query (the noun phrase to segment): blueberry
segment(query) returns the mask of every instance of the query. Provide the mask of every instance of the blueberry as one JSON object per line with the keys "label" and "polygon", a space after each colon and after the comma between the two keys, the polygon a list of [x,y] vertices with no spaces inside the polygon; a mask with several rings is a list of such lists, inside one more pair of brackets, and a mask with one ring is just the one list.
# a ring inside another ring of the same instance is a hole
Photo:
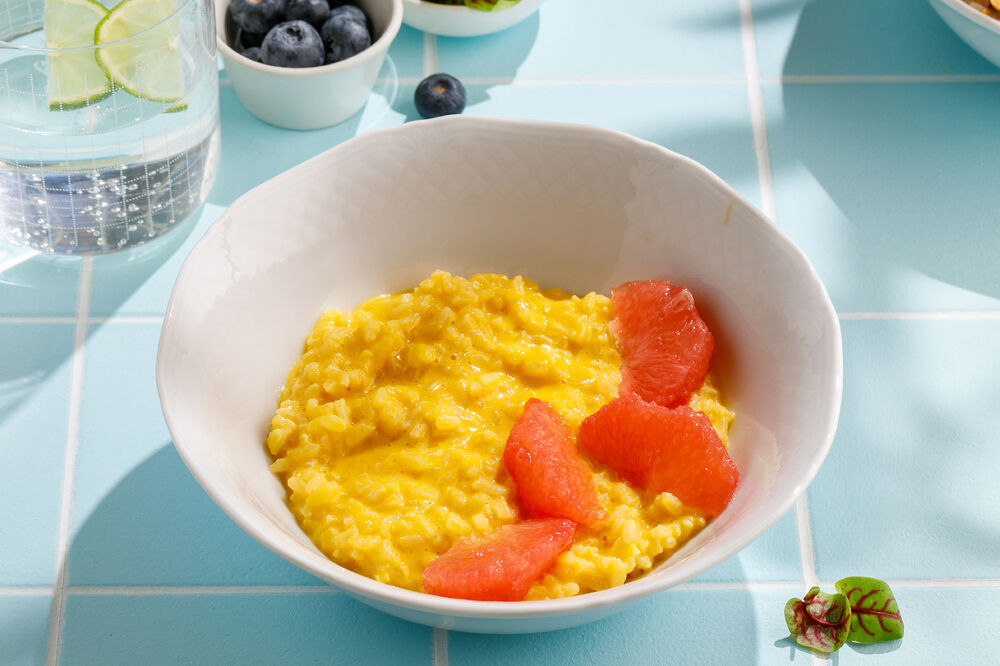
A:
{"label": "blueberry", "polygon": [[316,29],[304,21],[297,20],[278,24],[268,32],[261,47],[261,57],[264,64],[282,67],[311,67],[323,64],[324,56],[324,48],[322,39]]}
{"label": "blueberry", "polygon": [[258,62],[262,62],[261,55],[261,51],[260,47],[253,46],[255,47],[249,47],[241,51],[241,55],[251,60]]}
{"label": "blueberry", "polygon": [[321,28],[321,35],[326,47],[326,63],[338,62],[362,52],[371,45],[371,37],[367,28],[355,19],[344,13],[334,14],[335,10]]}
{"label": "blueberry", "polygon": [[330,16],[330,8],[326,0],[288,0],[285,16],[286,20],[302,20],[319,29],[322,25]]}
{"label": "blueberry", "polygon": [[236,25],[246,32],[261,34],[268,32],[268,30],[282,21],[288,0],[231,0],[229,10]]}
{"label": "blueberry", "polygon": [[466,92],[462,83],[453,76],[442,73],[435,73],[422,80],[415,91],[414,101],[419,114],[424,118],[432,118],[447,115],[460,113],[464,110],[466,102]]}
{"label": "blueberry", "polygon": [[254,47],[260,47],[266,34],[267,33],[251,33],[241,30],[239,32],[239,36],[237,42],[238,46],[244,49]]}
{"label": "blueberry", "polygon": [[337,5],[331,4],[331,9],[330,16],[341,15],[348,16],[357,21],[370,31],[370,27],[368,19],[363,10],[353,4],[338,3]]}

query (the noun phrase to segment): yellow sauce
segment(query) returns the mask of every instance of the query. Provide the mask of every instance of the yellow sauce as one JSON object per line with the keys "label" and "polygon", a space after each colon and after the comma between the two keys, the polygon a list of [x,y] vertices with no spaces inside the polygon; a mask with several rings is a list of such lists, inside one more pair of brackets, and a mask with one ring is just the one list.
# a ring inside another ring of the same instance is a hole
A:
{"label": "yellow sauce", "polygon": [[[376,580],[421,591],[421,570],[460,537],[485,535],[520,517],[513,485],[501,462],[508,432],[531,396],[544,400],[563,416],[574,435],[583,419],[617,396],[620,359],[607,328],[613,316],[610,298],[601,295],[571,296],[556,290],[543,291],[525,279],[486,274],[464,279],[437,271],[412,291],[374,298],[350,313],[326,312],[316,324],[283,389],[266,444],[274,459],[271,470],[287,484],[289,506],[304,531],[331,560]],[[669,493],[653,495],[622,482],[614,473],[595,464],[595,487],[610,517],[594,526],[578,528],[574,544],[528,593],[528,600],[564,596],[616,586],[654,566],[705,525],[705,518],[683,506]],[[708,414],[724,442],[733,414],[721,404],[710,380],[691,400],[692,406]]]}

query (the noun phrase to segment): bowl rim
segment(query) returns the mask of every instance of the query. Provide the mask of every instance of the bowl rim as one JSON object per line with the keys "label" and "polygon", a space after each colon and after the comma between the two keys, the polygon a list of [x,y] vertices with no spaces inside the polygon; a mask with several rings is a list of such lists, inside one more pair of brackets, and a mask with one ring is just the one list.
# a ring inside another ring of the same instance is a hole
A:
{"label": "bowl rim", "polygon": [[381,52],[387,51],[402,26],[403,10],[402,0],[389,0],[392,6],[389,24],[380,36],[367,48],[361,52],[338,62],[312,67],[299,68],[274,66],[257,62],[243,56],[227,43],[225,37],[225,18],[230,0],[217,0],[216,40],[218,49],[224,58],[248,69],[263,73],[299,78],[313,76],[347,70],[374,58]]}
{"label": "bowl rim", "polygon": [[995,34],[1000,35],[1000,20],[993,18],[975,10],[963,0],[931,0],[931,2],[938,2],[986,29]]}
{"label": "bowl rim", "polygon": [[[679,585],[730,558],[758,538],[788,512],[814,479],[832,446],[839,420],[843,389],[843,360],[842,337],[838,316],[825,286],[804,252],[773,222],[712,171],[694,160],[657,144],[614,129],[571,123],[455,115],[408,123],[359,135],[330,148],[254,187],[231,204],[210,227],[189,253],[180,269],[164,315],[156,361],[156,384],[165,420],[175,448],[189,470],[205,491],[230,518],[262,545],[309,573],[348,593],[379,604],[386,604],[428,614],[473,619],[515,620],[585,613],[610,606],[626,604]],[[827,386],[833,398],[826,407],[825,431],[816,434],[822,440],[809,461],[807,472],[789,495],[765,512],[756,529],[736,541],[729,550],[693,561],[690,574],[682,582],[643,577],[608,589],[557,599],[510,602],[455,599],[404,589],[363,576],[327,559],[321,567],[303,557],[299,547],[273,541],[251,520],[201,471],[194,465],[184,443],[176,439],[170,396],[164,385],[165,359],[163,341],[172,338],[179,288],[188,283],[197,284],[196,268],[193,262],[205,240],[223,232],[233,210],[259,189],[273,186],[273,181],[313,170],[313,164],[351,144],[372,137],[408,133],[413,125],[427,127],[432,124],[444,126],[463,124],[474,129],[478,127],[580,135],[597,134],[644,152],[677,161],[698,173],[712,187],[741,202],[756,223],[762,225],[803,269],[803,279],[808,279],[818,290],[830,330],[831,361],[834,372]]]}

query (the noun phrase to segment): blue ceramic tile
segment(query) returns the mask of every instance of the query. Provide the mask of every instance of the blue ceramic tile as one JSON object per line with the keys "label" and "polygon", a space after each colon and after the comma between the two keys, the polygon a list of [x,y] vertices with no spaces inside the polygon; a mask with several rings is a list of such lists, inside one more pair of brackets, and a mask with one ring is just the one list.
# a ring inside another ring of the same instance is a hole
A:
{"label": "blue ceramic tile", "polygon": [[431,666],[433,650],[431,629],[383,615],[341,594],[279,595],[246,595],[148,596],[69,596],[61,653],[63,665],[127,663],[143,664],[147,666],[184,664],[407,664]]}
{"label": "blue ceramic tile", "polygon": [[241,106],[232,87],[220,87],[220,112],[222,116],[222,146],[219,172],[214,186],[208,197],[209,203],[226,207],[251,188],[308,159],[358,134],[380,128],[401,124],[406,118],[393,110],[401,93],[398,78],[390,77],[379,81],[364,108],[343,122],[329,128],[306,131],[287,130],[270,125],[254,117]]}
{"label": "blue ceramic tile", "polygon": [[824,465],[808,492],[818,576],[826,581],[857,573],[888,579],[1000,577],[1000,486],[995,481],[1000,462],[997,440],[1000,387],[995,370],[1000,366],[1000,320],[971,321],[949,320],[895,321],[843,321],[845,357],[844,403],[837,438]]}
{"label": "blue ceramic tile", "polygon": [[403,25],[393,42],[388,53],[386,61],[380,73],[379,78],[384,79],[395,76],[401,78],[423,78],[424,64],[423,60],[425,36],[422,31]]}
{"label": "blue ceramic tile", "polygon": [[0,508],[0,585],[35,585],[52,583],[55,569],[55,544],[57,535],[65,453],[66,431],[74,326],[69,324],[0,324],[0,352],[4,356],[0,365]]}
{"label": "blue ceramic tile", "polygon": [[669,590],[605,620],[557,632],[521,635],[484,635],[450,632],[448,636],[449,664],[453,666],[584,663],[589,664],[740,664],[788,662],[808,666],[812,659],[783,640],[788,634],[783,617],[783,605],[795,588],[784,591],[719,591]]}
{"label": "blue ceramic tile", "polygon": [[694,579],[695,582],[749,582],[772,581],[799,581],[802,577],[802,573],[798,532],[795,520],[795,512],[793,508],[773,526],[749,545],[734,556]]}
{"label": "blue ceramic tile", "polygon": [[0,662],[7,666],[41,666],[46,663],[51,597],[46,596],[0,596]]}
{"label": "blue ceramic tile", "polygon": [[840,312],[920,310],[996,309],[1000,303],[1000,276],[995,259],[1000,253],[1000,234],[996,233],[997,197],[986,176],[1000,153],[1000,132],[991,131],[1000,101],[1000,88],[994,84],[776,85],[764,86],[778,224],[791,235],[813,261]]}
{"label": "blue ceramic tile", "polygon": [[590,124],[618,130],[661,145],[695,159],[715,172],[757,206],[760,198],[751,122],[749,116],[746,88],[741,84],[704,85],[700,84],[648,84],[626,86],[611,84],[535,84],[468,87],[470,106],[466,112],[480,115]]}
{"label": "blue ceramic tile", "polygon": [[90,315],[97,317],[121,315],[160,316],[164,313],[177,274],[187,255],[206,230],[224,210],[221,206],[206,204],[197,210],[192,217],[157,242],[147,247],[142,246],[130,251],[95,257],[93,263]]}
{"label": "blue ceramic tile", "polygon": [[0,244],[0,316],[22,317],[27,316],[74,316],[76,312],[81,259],[74,257],[59,257],[43,255],[21,248]]}
{"label": "blue ceramic tile", "polygon": [[997,627],[997,616],[989,610],[1000,604],[1000,587],[970,588],[911,588],[895,586],[893,591],[898,603],[904,624],[904,636],[901,640],[877,644],[848,643],[832,659],[837,666],[869,665],[873,663],[904,666],[915,664],[987,664],[996,662],[996,653],[993,640]]}
{"label": "blue ceramic tile", "polygon": [[738,0],[702,0],[698,2],[651,2],[647,0],[622,0],[612,3],[601,0],[547,0],[535,15],[502,32],[476,38],[437,38],[439,68],[457,76],[570,78],[583,77],[613,78],[737,76],[743,76],[744,65],[740,32]]}
{"label": "blue ceramic tile", "polygon": [[72,541],[70,548],[69,577],[71,585],[188,585],[311,584],[320,582],[261,547],[226,517],[199,487],[174,450],[162,416],[156,392],[154,363],[159,327],[155,325],[109,323],[93,329],[87,350],[74,499]]}
{"label": "blue ceramic tile", "polygon": [[752,0],[756,40],[761,73],[766,76],[789,75],[920,75],[997,73],[996,68],[963,43],[937,15],[926,0]]}

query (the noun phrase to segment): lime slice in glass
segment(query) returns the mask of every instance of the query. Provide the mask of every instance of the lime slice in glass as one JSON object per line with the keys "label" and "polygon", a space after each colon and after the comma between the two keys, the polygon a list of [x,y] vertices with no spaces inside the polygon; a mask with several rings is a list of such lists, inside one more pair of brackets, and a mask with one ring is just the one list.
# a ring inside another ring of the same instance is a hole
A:
{"label": "lime slice in glass", "polygon": [[[79,107],[99,99],[111,92],[111,84],[104,70],[97,61],[92,47],[47,54],[47,95],[50,108],[54,110]],[[92,0],[46,0],[43,21],[46,47],[64,49],[93,46],[96,27],[109,12],[102,5]]]}
{"label": "lime slice in glass", "polygon": [[142,99],[172,104],[181,99],[185,92],[179,16],[174,16],[184,0],[123,0],[111,10],[96,27],[97,60],[105,69],[109,78],[119,87]]}

